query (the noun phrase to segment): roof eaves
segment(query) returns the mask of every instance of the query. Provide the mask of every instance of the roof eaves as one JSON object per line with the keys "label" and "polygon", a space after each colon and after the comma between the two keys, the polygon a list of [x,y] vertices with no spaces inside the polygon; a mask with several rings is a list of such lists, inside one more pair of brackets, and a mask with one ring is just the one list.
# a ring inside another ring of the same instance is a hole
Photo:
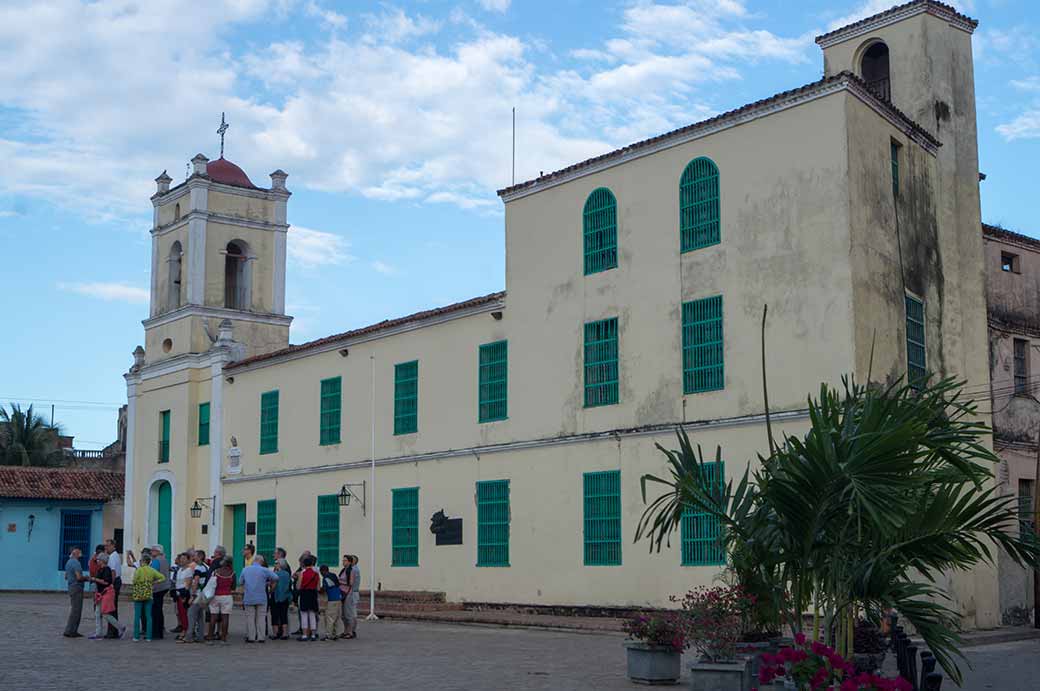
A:
{"label": "roof eaves", "polygon": [[999,241],[1007,242],[1032,249],[1040,251],[1040,239],[1035,238],[1027,235],[1006,229],[995,225],[982,223],[983,236]]}
{"label": "roof eaves", "polygon": [[816,37],[815,42],[824,48],[921,13],[927,13],[947,21],[953,26],[969,33],[973,32],[978,25],[978,21],[959,12],[953,6],[934,0],[913,0],[833,30]]}

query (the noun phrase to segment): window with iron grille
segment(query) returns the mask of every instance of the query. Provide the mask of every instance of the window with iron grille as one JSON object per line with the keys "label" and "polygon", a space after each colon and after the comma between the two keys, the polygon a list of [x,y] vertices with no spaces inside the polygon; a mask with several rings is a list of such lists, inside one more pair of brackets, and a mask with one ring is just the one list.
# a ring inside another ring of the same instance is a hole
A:
{"label": "window with iron grille", "polygon": [[927,378],[925,311],[924,302],[908,295],[905,298],[908,367],[907,371],[909,384],[916,386],[922,386]]}
{"label": "window with iron grille", "polygon": [[322,380],[320,384],[320,428],[319,437],[321,445],[339,444],[341,440],[340,436],[341,422],[341,376]]}
{"label": "window with iron grille", "polygon": [[264,557],[269,567],[273,566],[276,546],[277,506],[275,499],[257,501],[256,542],[256,552]]}
{"label": "window with iron grille", "polygon": [[478,381],[478,423],[507,419],[507,341],[503,340],[479,346],[478,361],[479,372]]}
{"label": "window with iron grille", "polygon": [[897,142],[893,140],[890,145],[891,163],[891,171],[893,195],[899,197],[899,156],[901,145]]}
{"label": "window with iron grille", "polygon": [[584,273],[587,275],[617,267],[617,204],[613,194],[608,188],[598,188],[591,193],[585,202],[583,214],[584,262]]}
{"label": "window with iron grille", "polygon": [[492,567],[502,567],[509,566],[510,489],[508,480],[495,480],[491,481],[477,481],[476,488],[478,535],[477,566]]}
{"label": "window with iron grille", "polygon": [[[680,525],[681,539],[681,565],[686,566],[719,565],[725,563],[725,552],[721,539],[721,524],[717,517],[691,507],[686,507],[683,512]],[[725,474],[723,462],[713,462],[702,465],[704,473],[703,481],[716,487],[720,491],[724,490]]]}
{"label": "window with iron grille", "polygon": [[699,157],[689,163],[682,174],[680,182],[680,223],[681,251],[685,252],[709,246],[720,242],[720,188],[718,168],[710,158]]}
{"label": "window with iron grille", "polygon": [[278,449],[278,434],[279,390],[266,392],[261,395],[260,416],[260,437],[259,454],[277,453]]}
{"label": "window with iron grille", "polygon": [[325,564],[335,571],[341,561],[339,541],[340,531],[340,511],[337,494],[317,496],[317,555],[318,565]]}
{"label": "window with iron grille", "polygon": [[724,352],[722,296],[714,296],[682,304],[682,344],[683,388],[684,394],[689,394],[724,389]]}
{"label": "window with iron grille", "polygon": [[418,566],[418,487],[412,488],[398,488],[392,490],[392,566],[399,567],[413,567]]}
{"label": "window with iron grille", "polygon": [[167,410],[160,412],[160,437],[158,458],[158,462],[163,463],[169,462],[170,458],[170,425],[171,411]]}
{"label": "window with iron grille", "polygon": [[209,444],[210,428],[210,402],[199,404],[198,413],[198,446],[205,446]]}
{"label": "window with iron grille", "polygon": [[1035,518],[1033,500],[1034,500],[1035,481],[1031,479],[1019,479],[1018,484],[1019,516],[1019,526],[1021,534],[1032,534],[1035,532],[1034,523]]}
{"label": "window with iron grille", "polygon": [[591,566],[622,565],[621,546],[621,519],[620,470],[608,471],[584,473],[583,480],[584,512],[584,565]]}
{"label": "window with iron grille", "polygon": [[397,435],[417,432],[418,360],[395,365],[394,416],[394,434]]}
{"label": "window with iron grille", "polygon": [[85,574],[88,569],[87,560],[92,553],[91,546],[91,522],[92,512],[81,510],[61,510],[61,526],[58,561],[58,569],[63,571],[73,548],[78,547],[82,552],[79,562]]}
{"label": "window with iron grille", "polygon": [[619,348],[618,343],[618,321],[616,317],[584,324],[584,407],[593,407],[618,403]]}
{"label": "window with iron grille", "polygon": [[1013,339],[1014,357],[1014,389],[1015,393],[1027,393],[1029,388],[1029,369],[1028,354],[1029,342],[1025,339]]}

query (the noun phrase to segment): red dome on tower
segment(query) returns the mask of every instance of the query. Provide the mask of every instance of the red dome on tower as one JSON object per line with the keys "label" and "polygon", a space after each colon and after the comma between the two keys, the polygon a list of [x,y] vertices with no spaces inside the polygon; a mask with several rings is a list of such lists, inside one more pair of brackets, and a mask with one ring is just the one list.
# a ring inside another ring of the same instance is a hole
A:
{"label": "red dome on tower", "polygon": [[206,166],[206,171],[211,180],[224,184],[253,189],[259,189],[250,180],[246,174],[240,167],[222,157],[221,158],[208,162]]}

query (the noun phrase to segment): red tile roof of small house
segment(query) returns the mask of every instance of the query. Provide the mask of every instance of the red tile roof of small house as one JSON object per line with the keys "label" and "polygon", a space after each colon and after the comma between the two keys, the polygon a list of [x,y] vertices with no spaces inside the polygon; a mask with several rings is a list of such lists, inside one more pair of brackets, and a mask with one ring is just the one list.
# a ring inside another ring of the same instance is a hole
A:
{"label": "red tile roof of small house", "polygon": [[119,472],[55,467],[0,466],[0,497],[10,499],[22,499],[107,501],[124,497],[124,474]]}

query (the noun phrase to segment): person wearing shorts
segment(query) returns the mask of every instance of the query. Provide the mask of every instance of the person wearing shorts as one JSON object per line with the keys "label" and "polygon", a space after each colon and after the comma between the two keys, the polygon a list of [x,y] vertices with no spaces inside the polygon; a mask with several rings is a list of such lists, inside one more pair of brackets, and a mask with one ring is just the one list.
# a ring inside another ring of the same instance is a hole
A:
{"label": "person wearing shorts", "polygon": [[210,619],[209,634],[210,643],[215,642],[218,638],[215,632],[219,622],[219,639],[221,643],[227,644],[230,615],[234,605],[232,593],[235,587],[235,573],[232,567],[232,560],[226,556],[211,576],[216,579],[216,586],[213,597],[209,604]]}

